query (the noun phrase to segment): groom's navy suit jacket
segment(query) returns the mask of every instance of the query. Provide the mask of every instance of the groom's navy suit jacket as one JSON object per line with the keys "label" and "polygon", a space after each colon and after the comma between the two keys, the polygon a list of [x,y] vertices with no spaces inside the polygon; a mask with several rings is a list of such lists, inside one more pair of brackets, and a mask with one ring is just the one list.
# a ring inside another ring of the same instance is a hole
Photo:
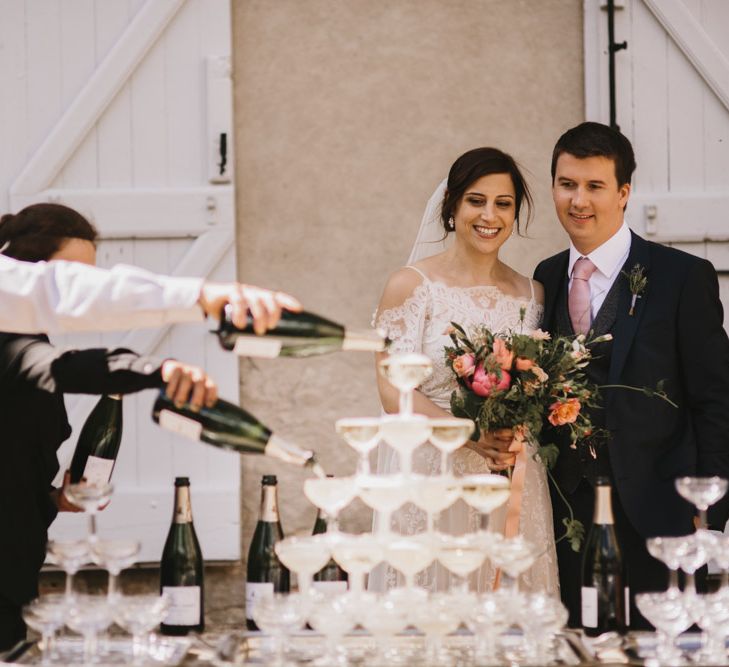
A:
{"label": "groom's navy suit jacket", "polygon": [[[718,475],[729,479],[729,340],[723,328],[723,312],[716,273],[711,263],[678,250],[653,243],[633,234],[629,256],[623,268],[627,273],[637,264],[644,266],[647,285],[636,305],[634,314],[630,316],[631,294],[628,278],[620,273],[617,317],[611,331],[614,337],[607,384],[621,384],[637,387],[653,387],[664,379],[666,392],[679,408],[674,408],[662,400],[625,389],[605,389],[602,393],[606,426],[610,433],[609,458],[614,484],[625,512],[636,530],[644,537],[685,534],[692,529],[693,508],[676,493],[673,480],[684,475]],[[533,275],[545,288],[544,329],[556,330],[558,296],[567,290],[569,250],[541,262]],[[722,530],[729,516],[729,496],[709,510],[709,523]]]}

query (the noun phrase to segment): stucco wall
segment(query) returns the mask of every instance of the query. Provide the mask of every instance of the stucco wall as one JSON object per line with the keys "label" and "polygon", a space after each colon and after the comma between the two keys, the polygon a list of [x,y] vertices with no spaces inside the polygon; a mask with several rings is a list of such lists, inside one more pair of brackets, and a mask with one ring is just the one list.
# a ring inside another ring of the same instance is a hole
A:
{"label": "stucco wall", "polygon": [[[238,240],[239,279],[290,291],[310,309],[354,326],[367,326],[388,274],[405,262],[428,197],[458,154],[478,145],[495,145],[513,154],[526,170],[536,197],[536,216],[527,239],[512,238],[504,248],[503,259],[530,274],[537,261],[566,245],[554,213],[549,192],[549,159],[554,141],[564,129],[583,120],[582,1],[570,0],[233,0]],[[336,418],[379,414],[371,355],[350,353],[307,360],[242,361],[241,402],[281,434],[319,452],[327,470],[339,475],[352,472],[356,458],[333,432]],[[246,552],[257,516],[260,475],[269,472],[278,473],[284,529],[288,534],[312,529],[315,511],[302,495],[303,472],[260,458],[248,457],[243,463],[243,547]],[[343,513],[344,529],[366,530],[370,515],[357,502]]]}

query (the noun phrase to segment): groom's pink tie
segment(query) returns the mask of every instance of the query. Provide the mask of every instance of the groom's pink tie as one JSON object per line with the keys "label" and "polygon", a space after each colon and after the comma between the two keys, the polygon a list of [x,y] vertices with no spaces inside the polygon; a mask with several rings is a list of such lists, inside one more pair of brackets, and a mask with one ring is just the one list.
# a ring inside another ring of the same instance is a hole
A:
{"label": "groom's pink tie", "polygon": [[575,334],[585,334],[589,331],[591,324],[591,294],[589,280],[597,267],[587,258],[581,257],[576,262],[573,268],[572,279],[568,300],[568,310]]}

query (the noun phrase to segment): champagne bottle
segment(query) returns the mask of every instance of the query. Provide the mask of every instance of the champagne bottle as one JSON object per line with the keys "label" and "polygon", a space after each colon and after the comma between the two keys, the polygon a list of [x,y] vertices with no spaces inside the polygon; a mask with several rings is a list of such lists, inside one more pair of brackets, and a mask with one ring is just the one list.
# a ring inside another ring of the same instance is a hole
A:
{"label": "champagne bottle", "polygon": [[78,483],[84,477],[90,485],[102,485],[108,483],[111,478],[122,437],[122,396],[113,394],[102,396],[89,415],[81,430],[73,456],[70,468],[72,483]]}
{"label": "champagne bottle", "polygon": [[341,325],[309,312],[299,312],[283,311],[279,322],[274,328],[259,336],[253,332],[253,318],[249,315],[246,326],[241,330],[232,323],[230,305],[225,305],[217,333],[222,347],[239,355],[269,358],[282,357],[307,357],[341,350],[382,351],[386,348],[387,340],[381,332],[375,330],[355,331],[346,329]]}
{"label": "champagne bottle", "polygon": [[587,636],[596,636],[609,631],[625,633],[629,622],[629,591],[626,585],[625,573],[620,548],[616,537],[611,502],[611,487],[608,478],[600,477],[596,481],[596,491],[594,517],[585,546],[583,561],[581,597],[582,601],[582,625]]}
{"label": "champagne bottle", "polygon": [[241,408],[220,398],[212,408],[203,407],[198,411],[193,411],[187,403],[178,408],[162,389],[153,407],[152,417],[161,427],[183,436],[202,441],[220,448],[231,449],[240,453],[264,454],[295,465],[311,467],[315,474],[322,477],[323,473],[312,451],[302,449],[280,438],[252,415]]}
{"label": "champagne bottle", "polygon": [[160,592],[167,595],[170,600],[170,606],[166,616],[160,627],[161,633],[169,635],[183,635],[191,631],[202,632],[204,628],[204,587],[203,570],[204,562],[192,519],[189,477],[176,477],[175,482],[175,496],[173,520],[165,544],[160,565]]}
{"label": "champagne bottle", "polygon": [[[348,585],[348,574],[331,558],[328,563],[318,572],[313,577],[312,587],[319,592],[332,595],[346,592]],[[317,513],[313,531],[314,535],[326,533],[328,528],[326,519],[322,515],[319,509]]]}
{"label": "champagne bottle", "polygon": [[281,562],[275,552],[274,545],[284,537],[278,511],[277,488],[277,479],[275,475],[265,475],[262,479],[260,514],[248,552],[246,587],[246,621],[248,630],[257,630],[252,614],[257,599],[277,593],[288,593],[290,589],[290,572]]}

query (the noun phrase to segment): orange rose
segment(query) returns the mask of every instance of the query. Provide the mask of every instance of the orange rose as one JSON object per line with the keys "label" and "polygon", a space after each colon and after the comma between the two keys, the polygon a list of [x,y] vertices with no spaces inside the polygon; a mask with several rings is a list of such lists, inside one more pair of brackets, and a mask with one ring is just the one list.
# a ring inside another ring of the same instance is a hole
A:
{"label": "orange rose", "polygon": [[520,371],[525,371],[530,370],[534,366],[534,362],[530,359],[522,357],[516,357],[516,369]]}
{"label": "orange rose", "polygon": [[504,340],[499,338],[496,338],[493,343],[493,348],[492,353],[496,361],[499,365],[501,369],[506,371],[510,370],[512,365],[514,356],[512,351],[509,350]]}
{"label": "orange rose", "polygon": [[553,403],[550,407],[550,413],[548,417],[549,422],[555,426],[559,426],[575,422],[581,410],[581,405],[578,399],[571,398],[564,401],[560,401]]}

